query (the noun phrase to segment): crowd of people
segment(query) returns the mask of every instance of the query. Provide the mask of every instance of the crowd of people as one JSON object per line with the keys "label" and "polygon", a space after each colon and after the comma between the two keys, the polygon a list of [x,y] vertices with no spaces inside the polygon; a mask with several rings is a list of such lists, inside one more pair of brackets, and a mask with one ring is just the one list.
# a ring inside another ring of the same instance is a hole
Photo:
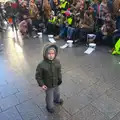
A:
{"label": "crowd of people", "polygon": [[[93,41],[97,44],[101,44],[109,46],[113,49],[120,36],[120,0],[35,0],[37,1],[31,0],[17,0],[13,2],[8,2],[4,4],[4,9],[3,11],[1,7],[0,19],[3,19],[2,18],[12,25],[13,30],[15,30],[19,29],[22,35],[24,36],[28,35],[32,38],[32,33],[33,31],[38,32],[42,32],[45,34],[53,34],[55,39],[58,40],[58,39],[71,40],[72,38],[74,45],[78,45],[82,43],[87,43],[87,34],[95,34],[96,36],[95,40]],[[0,32],[2,29],[2,21],[0,24]]]}

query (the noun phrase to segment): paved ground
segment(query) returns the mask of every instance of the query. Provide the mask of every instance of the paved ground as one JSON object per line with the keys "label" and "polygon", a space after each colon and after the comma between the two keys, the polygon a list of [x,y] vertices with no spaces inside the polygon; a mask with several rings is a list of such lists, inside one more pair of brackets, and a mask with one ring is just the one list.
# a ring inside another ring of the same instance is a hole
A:
{"label": "paved ground", "polygon": [[[35,79],[35,70],[37,65],[42,59],[42,49],[44,45],[47,41],[47,37],[45,35],[42,40],[40,39],[26,39],[22,41],[19,35],[14,40],[15,33],[9,32],[8,33],[0,35],[2,41],[3,39],[4,47],[4,51],[0,53],[0,120],[120,120],[120,66],[119,62],[120,60],[119,56],[113,56],[108,53],[108,48],[102,47],[97,47],[95,52],[90,55],[83,54],[87,47],[82,46],[75,48],[68,48],[59,51],[59,58],[61,59],[63,76],[63,83],[61,86],[61,95],[64,100],[64,105],[61,107],[56,106],[56,112],[53,116],[46,112],[44,99],[45,95],[43,91],[39,88]],[[58,46],[59,46],[65,43],[61,40],[62,41],[57,41]]]}

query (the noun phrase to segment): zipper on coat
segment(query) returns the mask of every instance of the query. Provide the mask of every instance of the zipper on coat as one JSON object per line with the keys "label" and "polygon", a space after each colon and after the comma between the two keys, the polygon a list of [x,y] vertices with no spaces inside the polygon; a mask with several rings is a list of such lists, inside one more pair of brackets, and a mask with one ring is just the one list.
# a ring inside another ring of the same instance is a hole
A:
{"label": "zipper on coat", "polygon": [[52,73],[51,77],[52,75],[52,88],[53,86],[53,73],[52,64],[53,64],[51,60],[50,64],[50,68]]}

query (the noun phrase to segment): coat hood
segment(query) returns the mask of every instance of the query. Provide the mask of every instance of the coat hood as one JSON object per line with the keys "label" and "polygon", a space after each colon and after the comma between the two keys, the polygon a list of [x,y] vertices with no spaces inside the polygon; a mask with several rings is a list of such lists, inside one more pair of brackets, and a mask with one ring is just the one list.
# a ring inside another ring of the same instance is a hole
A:
{"label": "coat hood", "polygon": [[58,54],[58,48],[55,44],[51,44],[49,43],[45,45],[43,51],[43,58],[47,60],[49,59],[47,57],[48,51],[50,48],[54,48],[56,51],[55,59]]}

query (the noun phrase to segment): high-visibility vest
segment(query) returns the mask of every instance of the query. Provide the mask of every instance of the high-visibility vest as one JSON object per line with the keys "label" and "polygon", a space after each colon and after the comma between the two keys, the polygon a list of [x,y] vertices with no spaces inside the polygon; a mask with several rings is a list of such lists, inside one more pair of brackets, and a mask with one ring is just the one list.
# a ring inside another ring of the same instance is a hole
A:
{"label": "high-visibility vest", "polygon": [[61,3],[60,7],[61,9],[61,13],[64,13],[66,10],[66,4],[69,4],[69,2],[65,1]]}
{"label": "high-visibility vest", "polygon": [[118,54],[116,55],[120,55],[120,38],[115,45],[115,47],[112,53],[113,55]]}
{"label": "high-visibility vest", "polygon": [[68,25],[71,25],[73,20],[72,17],[70,17],[67,19]]}
{"label": "high-visibility vest", "polygon": [[65,9],[63,8],[65,8],[67,3],[69,2],[66,1],[61,4],[61,8]]}
{"label": "high-visibility vest", "polygon": [[54,24],[56,21],[56,17],[52,17],[54,18],[48,20],[49,22]]}

